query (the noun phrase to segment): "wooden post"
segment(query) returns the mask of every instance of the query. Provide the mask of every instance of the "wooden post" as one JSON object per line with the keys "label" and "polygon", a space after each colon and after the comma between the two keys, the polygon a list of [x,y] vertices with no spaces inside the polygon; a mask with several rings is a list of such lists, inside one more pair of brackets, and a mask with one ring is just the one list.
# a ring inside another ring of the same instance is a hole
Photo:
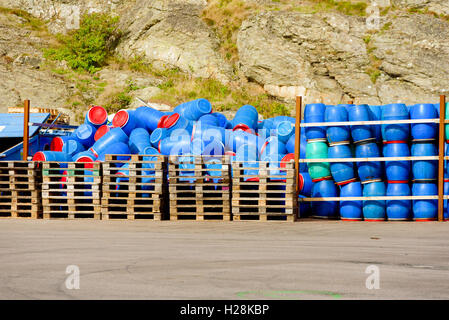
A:
{"label": "wooden post", "polygon": [[438,170],[438,221],[444,221],[444,164],[445,130],[445,113],[446,99],[445,95],[440,95],[440,111],[439,134],[439,160],[438,165],[439,163]]}
{"label": "wooden post", "polygon": [[296,100],[296,112],[295,133],[295,162],[296,192],[298,196],[299,194],[299,183],[298,179],[299,175],[299,164],[300,152],[301,130],[300,123],[301,125],[302,101],[302,97],[297,95]]}
{"label": "wooden post", "polygon": [[354,101],[353,100],[349,100],[348,103],[348,104],[353,105],[354,103]]}
{"label": "wooden post", "polygon": [[25,100],[24,105],[24,117],[23,138],[23,160],[26,161],[28,160],[29,146],[29,120],[30,104],[30,100]]}

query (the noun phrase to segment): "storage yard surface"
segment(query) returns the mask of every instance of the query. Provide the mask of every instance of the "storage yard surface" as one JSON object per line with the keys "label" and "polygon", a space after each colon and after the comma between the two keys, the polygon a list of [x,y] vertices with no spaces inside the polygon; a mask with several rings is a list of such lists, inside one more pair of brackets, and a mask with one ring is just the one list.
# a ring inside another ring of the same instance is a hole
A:
{"label": "storage yard surface", "polygon": [[[449,299],[449,223],[424,223],[350,223],[338,221],[304,221],[292,224],[278,223],[237,222],[233,223],[213,222],[98,221],[4,220],[0,222],[0,299],[392,299]],[[77,265],[80,270],[80,290],[66,289],[67,265]],[[369,275],[364,272],[369,265],[376,265],[380,271],[380,289],[367,290],[365,283]]]}

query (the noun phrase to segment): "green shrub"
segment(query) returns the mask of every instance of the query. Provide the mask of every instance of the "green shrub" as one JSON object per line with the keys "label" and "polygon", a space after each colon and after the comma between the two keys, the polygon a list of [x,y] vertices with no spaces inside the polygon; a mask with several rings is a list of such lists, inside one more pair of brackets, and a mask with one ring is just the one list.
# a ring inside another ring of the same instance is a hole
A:
{"label": "green shrub", "polygon": [[112,17],[106,14],[96,13],[89,15],[83,15],[79,29],[66,35],[59,35],[58,38],[61,44],[59,47],[51,49],[45,50],[45,57],[55,60],[65,60],[72,69],[80,71],[83,70],[92,73],[98,71],[101,67],[105,65],[107,57],[110,55],[113,48],[113,44],[120,36],[120,31],[117,30],[118,17]]}

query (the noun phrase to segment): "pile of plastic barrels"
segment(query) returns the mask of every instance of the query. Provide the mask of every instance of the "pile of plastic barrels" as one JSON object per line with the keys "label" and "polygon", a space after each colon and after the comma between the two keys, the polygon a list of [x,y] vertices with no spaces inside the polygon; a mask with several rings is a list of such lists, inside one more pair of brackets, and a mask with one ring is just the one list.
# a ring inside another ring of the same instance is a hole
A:
{"label": "pile of plastic barrels", "polygon": [[[395,161],[325,162],[314,162],[307,165],[313,184],[311,197],[365,197],[388,196],[438,196],[437,180],[438,176],[438,160],[415,160],[413,161]],[[306,158],[311,159],[338,158],[363,158],[425,156],[438,156],[438,132],[436,123],[413,123],[407,124],[358,125],[317,127],[306,127],[307,149]],[[312,202],[312,212],[315,217],[332,218],[339,217],[343,220],[365,220],[370,221],[401,220],[429,221],[438,219],[438,200],[404,200],[395,200],[338,201]],[[305,123],[322,122],[350,122],[388,120],[431,119],[439,118],[439,104],[420,104],[408,106],[404,104],[391,104],[382,106],[360,105],[341,105],[307,104],[305,110],[304,119]],[[449,168],[445,169],[445,194],[449,194]],[[447,200],[445,202],[445,218],[448,218]],[[449,130],[446,128],[446,140],[449,140]]]}
{"label": "pile of plastic barrels", "polygon": [[[107,111],[102,106],[92,106],[85,115],[85,121],[71,134],[54,138],[48,151],[37,152],[32,159],[36,161],[84,162],[105,161],[106,154],[125,155],[135,154],[146,155],[175,155],[188,157],[200,155],[207,158],[206,164],[216,168],[218,162],[216,156],[229,155],[232,161],[240,161],[245,163],[247,167],[255,167],[247,173],[255,175],[252,179],[257,180],[257,161],[268,161],[272,174],[283,174],[282,168],[285,162],[294,161],[295,137],[295,118],[282,116],[261,120],[256,107],[249,105],[245,105],[238,109],[233,119],[227,119],[225,115],[219,112],[213,112],[211,103],[205,99],[197,99],[177,106],[171,112],[162,112],[147,106],[142,106],[134,110],[119,110],[109,123]],[[307,166],[302,163],[300,176],[301,194],[309,197],[312,183],[307,170]],[[302,158],[305,158],[305,137],[301,152]],[[128,156],[124,156],[122,160],[126,160]],[[215,171],[211,170],[211,177]]]}

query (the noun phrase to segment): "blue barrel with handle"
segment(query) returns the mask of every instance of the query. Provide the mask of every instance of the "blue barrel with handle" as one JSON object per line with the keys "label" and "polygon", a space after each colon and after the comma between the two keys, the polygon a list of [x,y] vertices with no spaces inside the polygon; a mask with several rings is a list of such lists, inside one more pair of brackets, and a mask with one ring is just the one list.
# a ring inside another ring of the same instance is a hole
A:
{"label": "blue barrel with handle", "polygon": [[50,151],[54,151],[61,152],[66,144],[68,143],[68,141],[74,140],[79,141],[75,138],[77,137],[69,136],[56,136],[51,140],[50,147]]}
{"label": "blue barrel with handle", "polygon": [[170,133],[174,131],[175,130],[184,130],[186,135],[187,134],[191,134],[192,133],[193,125],[191,121],[177,113],[175,113],[171,115],[164,121],[164,126],[169,132]]}
{"label": "blue barrel with handle", "polygon": [[[363,213],[365,221],[384,221],[386,218],[386,200],[363,200]],[[386,192],[385,183],[381,181],[373,181],[363,185],[363,197],[368,197],[385,196]]]}
{"label": "blue barrel with handle", "polygon": [[117,142],[113,144],[99,155],[96,161],[104,162],[106,157],[106,155],[129,155],[127,156],[118,156],[117,159],[119,161],[128,161],[130,158],[130,154],[132,153],[128,145],[122,142]]}
{"label": "blue barrel with handle", "polygon": [[62,152],[69,154],[71,156],[72,156],[80,152],[85,151],[85,150],[84,146],[77,140],[72,139],[65,141],[63,148],[62,147]]}
{"label": "blue barrel with handle", "polygon": [[[437,179],[438,175],[438,160],[412,160],[412,168],[413,176],[414,180],[430,180]],[[413,141],[411,151],[412,156],[438,156],[438,150],[436,144],[432,141]]]}
{"label": "blue barrel with handle", "polygon": [[[337,184],[343,183],[352,180],[356,178],[355,173],[354,163],[350,162],[330,162],[330,170],[333,178]],[[328,149],[328,158],[353,158],[349,143],[343,143],[331,145]]]}
{"label": "blue barrel with handle", "polygon": [[[223,128],[227,128],[229,122],[224,114],[217,112],[213,112],[212,115],[217,118],[218,126]],[[229,123],[230,129],[231,127]]]}
{"label": "blue barrel with handle", "polygon": [[[386,203],[387,208],[386,212],[388,220],[393,221],[399,221],[410,220],[412,215],[412,200],[387,200]],[[408,183],[396,183],[389,180],[386,193],[387,196],[410,196],[411,192],[410,187]]]}
{"label": "blue barrel with handle", "polygon": [[262,158],[264,155],[277,154],[285,155],[287,152],[285,145],[278,137],[274,136],[271,136],[267,138],[265,142],[260,149],[259,154],[260,157]]}
{"label": "blue barrel with handle", "polygon": [[[352,139],[353,139],[354,143],[358,143],[366,141],[374,138],[371,127],[370,125],[351,125],[350,127]],[[348,115],[349,121],[353,122],[364,121],[370,121],[369,111],[369,107],[365,104],[360,105],[353,105],[348,107]]]}
{"label": "blue barrel with handle", "polygon": [[81,143],[85,148],[89,148],[94,142],[94,136],[96,131],[95,127],[89,124],[82,124],[73,132],[71,136],[73,137]]}
{"label": "blue barrel with handle", "polygon": [[299,194],[309,197],[311,196],[311,195],[313,184],[312,180],[310,176],[307,172],[301,172],[298,177],[299,189]]}
{"label": "blue barrel with handle", "polygon": [[[312,203],[312,211],[313,217],[318,218],[330,219],[338,217],[338,213],[339,203],[336,201],[316,201]],[[312,191],[312,198],[319,198],[338,197],[338,189],[333,180],[321,180],[313,184]]]}
{"label": "blue barrel with handle", "polygon": [[[349,201],[340,201],[340,214],[341,220],[348,221],[361,221],[363,218],[362,201]],[[358,181],[354,181],[356,182],[351,182],[340,186],[340,197],[362,197],[362,184]]]}
{"label": "blue barrel with handle", "polygon": [[[382,176],[382,167],[381,163],[377,161],[367,162],[362,161],[357,163],[359,177],[362,182],[376,179],[380,179]],[[363,143],[356,145],[355,152],[357,158],[365,158],[380,157],[379,149],[376,143],[372,142]]]}
{"label": "blue barrel with handle", "polygon": [[98,140],[93,145],[89,150],[97,157],[102,153],[103,153],[110,147],[115,143],[120,142],[124,142],[122,143],[128,144],[129,139],[127,135],[125,133],[120,127],[117,127],[112,129],[108,132],[102,137]]}
{"label": "blue barrel with handle", "polygon": [[[410,161],[386,161],[385,165],[386,171],[387,181],[397,181],[408,182],[410,177],[411,165]],[[394,141],[384,141],[383,151],[384,157],[410,157],[410,150],[408,145],[406,142]]]}
{"label": "blue barrel with handle", "polygon": [[[300,159],[306,159],[307,140],[305,135],[304,133],[304,129],[302,129],[300,139],[301,139],[300,144]],[[288,154],[294,154],[295,151],[295,147],[296,137],[294,133],[289,139],[286,144],[286,149]],[[307,163],[300,163],[300,167],[299,171],[302,172],[306,172],[307,170]]]}
{"label": "blue barrel with handle", "polygon": [[[370,105],[368,106],[369,110],[369,117],[370,121],[378,121],[382,119],[382,106]],[[377,142],[382,142],[382,132],[381,125],[371,125],[370,127],[372,131],[373,135]]]}
{"label": "blue barrel with handle", "polygon": [[134,115],[135,115],[136,123],[136,127],[146,129],[150,131],[154,131],[160,124],[161,120],[164,115],[164,113],[160,111],[150,107],[146,106],[142,106],[137,108]]}
{"label": "blue barrel with handle", "polygon": [[126,110],[122,109],[117,112],[114,117],[112,121],[113,126],[121,128],[126,135],[129,135],[134,128],[135,128],[137,123],[137,119],[135,115],[135,110]]}
{"label": "blue barrel with handle", "polygon": [[157,148],[160,141],[168,136],[168,130],[165,128],[157,128],[151,133],[150,138],[150,142],[153,147]]}
{"label": "blue barrel with handle", "polygon": [[147,147],[151,147],[150,136],[150,135],[146,129],[142,128],[136,128],[130,133],[129,138],[129,148],[131,152],[131,153],[136,154],[143,152]]}
{"label": "blue barrel with handle", "polygon": [[179,114],[188,120],[196,121],[203,115],[211,113],[212,109],[212,105],[208,100],[204,99],[197,99],[192,101],[186,102],[175,107],[174,112]]}
{"label": "blue barrel with handle", "polygon": [[103,125],[107,124],[108,116],[107,112],[103,107],[99,106],[94,106],[90,108],[86,114],[85,119],[85,123],[94,126],[96,129]]}
{"label": "blue barrel with handle", "polygon": [[[437,123],[417,123],[415,124],[411,124],[411,131],[412,139],[416,140],[431,139],[435,139],[437,136]],[[410,112],[410,119],[433,119],[438,118],[438,113],[434,105],[435,104],[416,104],[411,107]]]}
{"label": "blue barrel with handle", "polygon": [[95,162],[95,161],[97,158],[97,156],[89,150],[81,152],[77,154],[76,154],[72,157],[73,161],[78,162]]}
{"label": "blue barrel with handle", "polygon": [[[158,149],[159,153],[163,155],[167,155],[186,154],[191,151],[191,139],[189,135],[172,135],[163,139],[159,142]],[[172,152],[173,148],[175,150]]]}
{"label": "blue barrel with handle", "polygon": [[[325,115],[326,105],[319,103],[314,104],[306,104],[304,112],[304,123],[314,123],[325,122]],[[305,127],[306,140],[325,139],[326,137],[326,128],[317,126],[319,127]]]}
{"label": "blue barrel with handle", "polygon": [[[433,221],[437,220],[438,214],[438,200],[431,200],[413,200],[413,219],[416,221]],[[412,196],[434,196],[438,195],[438,186],[434,183],[413,183],[412,190]]]}
{"label": "blue barrel with handle", "polygon": [[[347,141],[349,142],[351,138],[350,133],[349,126],[329,126],[326,130],[327,139],[330,144]],[[348,122],[348,114],[345,105],[340,105],[334,106],[330,105],[326,106],[325,115],[325,122]]]}
{"label": "blue barrel with handle", "polygon": [[[388,141],[408,141],[410,132],[410,124],[382,124],[382,134],[383,140]],[[390,104],[382,107],[382,120],[405,120],[409,119],[409,113],[407,108],[405,104]]]}

